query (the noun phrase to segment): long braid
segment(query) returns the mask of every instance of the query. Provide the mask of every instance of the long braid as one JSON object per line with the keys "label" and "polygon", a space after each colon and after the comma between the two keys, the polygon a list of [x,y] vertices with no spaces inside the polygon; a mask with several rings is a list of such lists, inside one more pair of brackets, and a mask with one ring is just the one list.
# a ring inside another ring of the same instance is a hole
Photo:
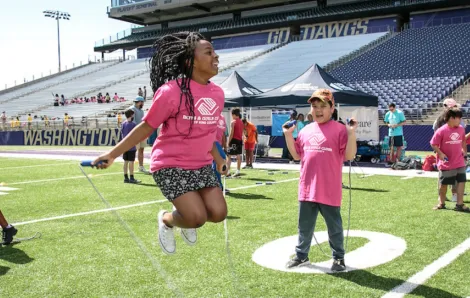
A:
{"label": "long braid", "polygon": [[195,115],[194,108],[194,98],[191,92],[190,83],[193,71],[194,61],[194,51],[198,41],[206,39],[201,34],[192,32],[181,32],[167,35],[156,40],[153,46],[155,51],[153,57],[149,60],[151,86],[154,93],[164,84],[172,80],[176,80],[181,91],[180,96],[180,101],[175,118],[176,120],[183,102],[183,96],[185,106],[191,117],[189,131],[187,137],[191,133]]}

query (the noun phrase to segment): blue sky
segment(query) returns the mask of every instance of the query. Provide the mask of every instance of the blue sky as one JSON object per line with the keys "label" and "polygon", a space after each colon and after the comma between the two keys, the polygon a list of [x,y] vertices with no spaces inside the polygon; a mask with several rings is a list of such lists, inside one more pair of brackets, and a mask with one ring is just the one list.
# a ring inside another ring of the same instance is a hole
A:
{"label": "blue sky", "polygon": [[[34,74],[36,78],[41,76],[41,72],[45,75],[50,73],[50,69],[54,74],[58,69],[57,38],[57,25],[54,19],[44,17],[42,11],[47,10],[57,10],[67,12],[72,16],[70,21],[61,20],[60,25],[62,69],[66,66],[71,67],[74,62],[78,66],[81,61],[86,62],[89,56],[94,58],[95,54],[99,59],[101,54],[92,52],[96,41],[130,28],[132,24],[111,19],[107,15],[107,8],[111,4],[110,0],[11,0],[2,2],[2,8],[0,12],[0,90],[4,89],[6,84],[11,87],[16,79],[18,84],[25,77],[30,81]],[[117,51],[108,57],[122,55],[122,51]]]}

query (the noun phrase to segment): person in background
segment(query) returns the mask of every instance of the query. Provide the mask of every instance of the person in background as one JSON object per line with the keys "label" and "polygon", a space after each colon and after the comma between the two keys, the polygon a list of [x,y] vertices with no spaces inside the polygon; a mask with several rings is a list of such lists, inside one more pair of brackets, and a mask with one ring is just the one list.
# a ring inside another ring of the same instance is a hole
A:
{"label": "person in background", "polygon": [[17,229],[13,226],[9,224],[0,210],[0,225],[2,228],[2,244],[6,245],[10,244],[13,240],[13,238],[17,233]]}
{"label": "person in background", "polygon": [[297,117],[297,123],[296,125],[299,133],[305,126],[304,115],[301,113],[299,113]]}
{"label": "person in background", "polygon": [[241,117],[241,113],[240,108],[234,108],[231,112],[232,118],[230,134],[228,142],[229,143],[228,147],[228,155],[229,155],[227,163],[228,171],[227,177],[231,176],[230,172],[231,160],[231,156],[236,156],[237,160],[237,169],[233,176],[239,176],[241,167],[241,156],[243,149],[243,130],[244,126]]}
{"label": "person in background", "polygon": [[[403,143],[403,125],[407,122],[404,113],[400,110],[396,109],[396,105],[393,103],[389,103],[389,112],[387,112],[384,118],[384,122],[388,125],[389,129],[390,149],[390,157],[389,164],[392,164],[400,160]],[[394,154],[394,147],[397,147],[397,152],[396,157]]]}
{"label": "person in background", "polygon": [[[290,152],[287,147],[287,143],[283,149],[282,158],[289,159],[289,163],[293,164],[294,162],[294,160]],[[298,115],[297,112],[298,111],[293,110],[292,112],[291,110],[289,121],[297,120]],[[294,140],[296,140],[298,135],[299,129],[298,131],[297,124],[292,134],[294,138]]]}
{"label": "person in background", "polygon": [[[133,122],[137,125],[141,123],[144,116],[143,105],[144,107],[144,99],[142,96],[138,96],[134,101],[134,106],[130,107],[134,112],[134,118]],[[146,146],[146,139],[140,142],[137,146],[138,153],[139,171],[146,174],[151,174],[145,169],[144,164],[144,149]],[[139,89],[141,91],[142,91],[140,87]]]}
{"label": "person in background", "polygon": [[122,114],[120,111],[117,115],[117,123],[118,127],[120,127],[122,122]]}
{"label": "person in background", "polygon": [[147,98],[147,91],[146,86],[142,87],[144,88],[143,91],[143,95],[145,101]]}
{"label": "person in background", "polygon": [[139,97],[143,97],[144,94],[143,93],[142,88],[139,87],[138,91],[138,95]]}
{"label": "person in background", "polygon": [[308,113],[310,114],[307,114],[307,122],[306,120],[304,124],[307,125],[313,122],[314,121],[313,118],[312,114]]}
{"label": "person in background", "polygon": [[256,126],[245,118],[242,121],[244,125],[245,136],[245,140],[246,162],[246,166],[242,169],[249,168],[253,168],[254,153],[255,147],[258,142],[258,134]]}
{"label": "person in background", "polygon": [[[136,147],[134,146],[127,151],[123,154],[124,166],[123,164],[124,179],[124,183],[128,183],[137,184],[141,182],[141,181],[134,179],[134,167],[136,151]],[[121,131],[122,139],[126,138],[126,136],[137,126],[133,121],[134,111],[130,109],[125,111],[125,115],[127,120],[122,125]],[[129,177],[130,174],[130,179]]]}

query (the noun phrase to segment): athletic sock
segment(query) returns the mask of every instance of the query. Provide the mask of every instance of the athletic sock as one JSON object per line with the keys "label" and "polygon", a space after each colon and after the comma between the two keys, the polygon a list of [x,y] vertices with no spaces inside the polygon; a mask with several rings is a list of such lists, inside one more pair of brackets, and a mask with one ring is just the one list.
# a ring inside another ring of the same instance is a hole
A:
{"label": "athletic sock", "polygon": [[134,180],[134,175],[130,175],[130,180]]}
{"label": "athletic sock", "polygon": [[[129,179],[128,174],[124,174],[124,178],[127,179]],[[131,175],[131,177],[132,177],[132,176]]]}

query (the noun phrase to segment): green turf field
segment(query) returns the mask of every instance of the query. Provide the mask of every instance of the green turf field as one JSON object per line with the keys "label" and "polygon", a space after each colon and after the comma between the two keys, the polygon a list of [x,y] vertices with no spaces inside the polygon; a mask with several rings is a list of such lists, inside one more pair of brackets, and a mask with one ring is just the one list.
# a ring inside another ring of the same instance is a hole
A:
{"label": "green turf field", "polygon": [[[232,192],[227,198],[229,210],[228,225],[232,267],[226,255],[224,224],[207,224],[198,230],[198,243],[193,247],[187,246],[176,232],[177,252],[174,256],[163,255],[158,243],[156,214],[162,209],[170,210],[171,206],[163,197],[150,176],[137,174],[137,178],[144,182],[140,185],[123,184],[120,162],[105,171],[86,169],[98,189],[113,207],[123,207],[118,212],[150,253],[154,263],[142,252],[112,212],[104,210],[105,206],[74,162],[51,160],[35,160],[0,158],[0,182],[3,187],[17,188],[0,195],[0,208],[11,223],[17,223],[18,237],[26,237],[40,231],[43,238],[0,248],[0,297],[308,297],[381,297],[469,238],[470,215],[447,210],[439,211],[431,210],[437,199],[435,179],[425,178],[404,179],[377,175],[365,178],[353,174],[351,229],[385,233],[404,239],[407,247],[402,255],[379,266],[337,274],[305,274],[278,271],[260,266],[251,259],[255,251],[264,245],[279,238],[297,235],[297,172],[276,171],[270,176],[267,171],[244,170],[241,179],[227,179],[227,186]],[[466,252],[439,271],[406,297],[470,297],[470,286],[468,279],[470,252]],[[370,242],[366,238],[349,237],[349,252],[361,249]],[[309,256],[312,262],[321,262],[329,260],[314,245]],[[343,221],[346,228],[349,203],[349,192],[343,191]],[[323,219],[319,217],[316,231],[326,231]],[[272,185],[257,185],[256,182],[279,182]],[[329,246],[324,242],[321,247],[329,253]]]}

